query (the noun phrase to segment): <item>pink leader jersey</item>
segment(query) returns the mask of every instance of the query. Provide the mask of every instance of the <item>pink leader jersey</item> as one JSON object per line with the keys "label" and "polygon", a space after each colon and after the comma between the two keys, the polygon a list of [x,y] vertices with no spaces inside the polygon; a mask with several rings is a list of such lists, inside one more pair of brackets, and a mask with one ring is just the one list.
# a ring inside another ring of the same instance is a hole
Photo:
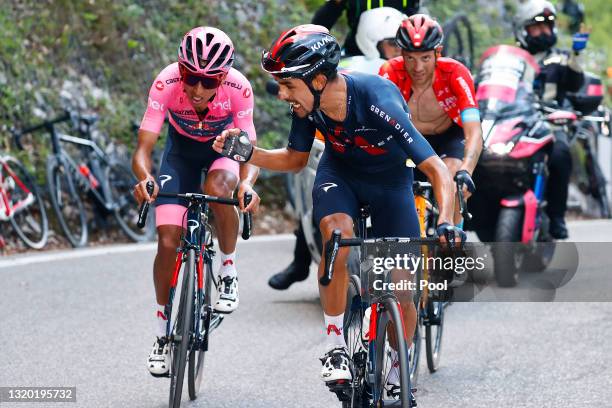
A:
{"label": "pink leader jersey", "polygon": [[166,112],[168,112],[169,121],[179,134],[201,142],[205,142],[218,135],[225,129],[232,128],[239,128],[247,132],[251,141],[256,140],[256,134],[253,122],[254,99],[251,85],[244,75],[232,67],[223,83],[219,87],[213,99],[208,104],[208,111],[204,119],[200,120],[183,89],[178,63],[173,63],[164,68],[156,78],[149,91],[148,106],[141,123],[140,129],[155,133],[159,133],[164,122]]}

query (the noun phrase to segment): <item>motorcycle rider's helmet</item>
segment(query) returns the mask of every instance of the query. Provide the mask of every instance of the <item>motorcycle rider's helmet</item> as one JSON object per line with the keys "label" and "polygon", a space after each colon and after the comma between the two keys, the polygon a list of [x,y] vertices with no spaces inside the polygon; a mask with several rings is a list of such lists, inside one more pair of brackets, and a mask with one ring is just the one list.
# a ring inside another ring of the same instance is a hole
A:
{"label": "motorcycle rider's helmet", "polygon": [[400,25],[407,16],[396,9],[389,7],[379,7],[362,13],[360,17],[355,38],[356,44],[367,59],[385,58],[379,46],[380,41],[391,40],[395,42],[395,36]]}
{"label": "motorcycle rider's helmet", "polygon": [[[514,18],[513,28],[515,37],[520,46],[532,54],[536,54],[548,50],[556,44],[557,36],[557,31],[555,23],[556,17],[556,10],[553,4],[546,0],[528,0],[520,4]],[[545,23],[551,28],[551,35],[541,34],[536,37],[529,35],[527,28],[532,24]]]}

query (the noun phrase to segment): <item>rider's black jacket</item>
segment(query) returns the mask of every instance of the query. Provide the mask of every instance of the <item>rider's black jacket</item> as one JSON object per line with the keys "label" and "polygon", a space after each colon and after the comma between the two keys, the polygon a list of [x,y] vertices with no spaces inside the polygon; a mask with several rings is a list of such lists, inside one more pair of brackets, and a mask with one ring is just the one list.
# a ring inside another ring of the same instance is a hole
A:
{"label": "rider's black jacket", "polygon": [[536,78],[534,85],[535,90],[543,101],[555,101],[562,107],[565,96],[569,92],[577,92],[583,84],[584,80],[584,74],[578,60],[578,56],[572,51],[568,52],[560,49],[553,48],[544,53],[534,55],[540,66],[541,72]]}
{"label": "rider's black jacket", "polygon": [[341,16],[344,11],[346,11],[349,28],[350,30],[344,44],[345,56],[363,55],[356,44],[355,37],[361,13],[370,9],[381,7],[390,7],[398,10],[409,16],[416,13],[418,11],[420,0],[369,0],[327,0],[315,13],[311,23],[324,26],[329,29],[334,25]]}

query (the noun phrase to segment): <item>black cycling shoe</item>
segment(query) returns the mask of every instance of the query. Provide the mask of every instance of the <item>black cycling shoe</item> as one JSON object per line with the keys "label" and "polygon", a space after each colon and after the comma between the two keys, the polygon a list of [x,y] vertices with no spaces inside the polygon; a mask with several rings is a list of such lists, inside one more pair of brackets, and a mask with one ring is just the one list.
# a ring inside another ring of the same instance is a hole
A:
{"label": "black cycling shoe", "polygon": [[560,217],[556,218],[550,218],[550,224],[549,231],[551,236],[556,239],[568,239],[568,231],[564,219]]}
{"label": "black cycling shoe", "polygon": [[303,281],[308,278],[309,270],[309,265],[303,267],[297,267],[294,260],[289,266],[282,271],[272,276],[269,280],[268,284],[273,288],[279,290],[285,290],[289,288],[292,284],[296,282]]}

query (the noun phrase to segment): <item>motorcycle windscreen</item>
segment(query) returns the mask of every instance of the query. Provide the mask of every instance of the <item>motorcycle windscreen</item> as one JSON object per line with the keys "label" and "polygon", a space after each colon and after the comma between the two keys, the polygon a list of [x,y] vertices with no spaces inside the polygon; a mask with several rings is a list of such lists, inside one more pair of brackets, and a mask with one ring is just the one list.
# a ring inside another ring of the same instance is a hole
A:
{"label": "motorcycle windscreen", "polygon": [[493,115],[508,105],[524,102],[532,97],[534,79],[539,71],[539,67],[533,56],[526,51],[517,47],[505,45],[500,45],[488,49],[483,55],[480,62],[480,69],[477,78],[477,89],[476,96],[483,118],[487,114]]}

